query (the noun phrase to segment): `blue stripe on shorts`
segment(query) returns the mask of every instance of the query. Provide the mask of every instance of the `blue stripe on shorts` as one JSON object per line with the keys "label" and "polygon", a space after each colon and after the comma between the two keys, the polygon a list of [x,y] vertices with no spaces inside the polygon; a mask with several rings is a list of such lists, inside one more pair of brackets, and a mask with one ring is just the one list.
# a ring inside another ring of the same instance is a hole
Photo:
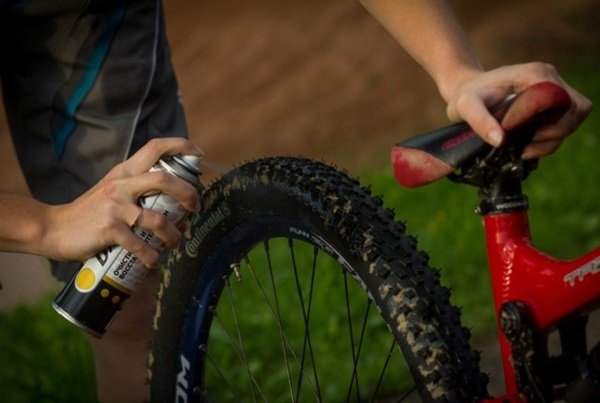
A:
{"label": "blue stripe on shorts", "polygon": [[86,70],[81,80],[75,88],[73,92],[67,100],[65,110],[66,120],[54,136],[55,149],[56,155],[60,158],[64,153],[67,141],[77,125],[75,117],[76,112],[89,92],[92,88],[100,71],[100,69],[107,55],[117,30],[122,20],[125,13],[126,6],[124,4],[112,12],[109,16],[107,24],[92,52],[88,61]]}

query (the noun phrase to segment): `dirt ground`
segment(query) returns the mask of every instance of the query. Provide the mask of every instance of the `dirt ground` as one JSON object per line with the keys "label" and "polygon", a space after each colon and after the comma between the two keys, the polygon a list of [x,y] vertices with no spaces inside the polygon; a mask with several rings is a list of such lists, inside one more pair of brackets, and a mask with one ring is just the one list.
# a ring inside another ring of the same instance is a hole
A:
{"label": "dirt ground", "polygon": [[[390,144],[411,134],[446,123],[444,107],[431,81],[378,24],[358,3],[345,0],[305,0],[236,2],[232,0],[208,1],[169,0],[165,6],[173,59],[178,75],[192,139],[205,150],[209,177],[243,161],[266,155],[302,155],[333,162],[355,174],[374,161],[386,161]],[[459,0],[454,5],[485,67],[541,59],[559,65],[565,65],[571,58],[597,50],[600,36],[591,29],[598,25],[600,5],[592,0],[549,0],[521,1],[513,0],[478,2]],[[35,300],[40,294],[59,287],[49,276],[46,264],[37,257],[2,254],[0,258],[0,309]],[[28,192],[16,162],[4,120],[0,116],[0,157],[3,161],[0,182],[4,188],[20,192]]]}

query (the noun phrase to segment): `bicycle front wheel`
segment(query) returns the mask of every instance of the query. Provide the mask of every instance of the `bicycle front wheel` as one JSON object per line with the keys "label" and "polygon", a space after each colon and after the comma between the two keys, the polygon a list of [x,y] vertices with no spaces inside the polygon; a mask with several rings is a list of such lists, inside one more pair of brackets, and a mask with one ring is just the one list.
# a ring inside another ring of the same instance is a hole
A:
{"label": "bicycle front wheel", "polygon": [[470,349],[468,332],[460,324],[458,310],[450,305],[448,290],[440,285],[437,272],[428,267],[426,254],[417,250],[414,239],[405,234],[403,225],[358,183],[329,166],[303,159],[274,158],[255,161],[233,170],[210,187],[203,196],[203,211],[196,216],[182,246],[172,254],[164,271],[155,321],[155,329],[150,361],[150,392],[152,401],[400,401],[474,401],[486,395],[486,378],[479,371],[477,359]]}

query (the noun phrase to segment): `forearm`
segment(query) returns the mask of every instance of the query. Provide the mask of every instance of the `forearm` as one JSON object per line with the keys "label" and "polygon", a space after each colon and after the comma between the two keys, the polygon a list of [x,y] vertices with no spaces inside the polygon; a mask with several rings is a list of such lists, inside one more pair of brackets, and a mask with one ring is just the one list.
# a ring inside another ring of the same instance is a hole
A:
{"label": "forearm", "polygon": [[110,245],[119,245],[132,252],[148,267],[156,267],[160,258],[159,251],[131,231],[134,225],[153,233],[168,247],[176,246],[182,232],[161,213],[140,207],[138,200],[142,195],[165,193],[178,201],[181,206],[189,211],[197,211],[200,205],[197,189],[182,179],[165,172],[148,172],[161,156],[178,154],[201,155],[201,150],[184,138],[152,139],[130,158],[114,167],[100,182],[71,202],[58,205],[47,205],[32,198],[0,191],[0,250],[41,255],[56,260],[83,261]]}
{"label": "forearm", "polygon": [[562,87],[570,96],[572,105],[570,111],[555,124],[538,130],[532,142],[524,151],[524,158],[535,158],[552,153],[567,135],[575,130],[591,110],[591,102],[565,83],[553,67],[542,63],[530,63],[497,68],[484,73],[470,45],[449,4],[444,0],[360,0],[373,15],[426,71],[434,80],[441,95],[447,103],[447,115],[453,121],[466,121],[484,140],[495,146],[501,145],[504,137],[503,129],[495,117],[489,113],[489,108],[499,103],[509,95],[522,91],[529,86],[542,81],[550,81]]}
{"label": "forearm", "polygon": [[28,253],[32,254],[45,255],[43,243],[46,231],[46,215],[50,206],[37,201],[31,197],[0,191],[0,250],[10,252]]}
{"label": "forearm", "polygon": [[366,9],[379,21],[402,46],[426,71],[434,80],[443,98],[447,101],[462,82],[481,72],[481,67],[469,43],[452,10],[446,1],[440,0],[360,0]]}

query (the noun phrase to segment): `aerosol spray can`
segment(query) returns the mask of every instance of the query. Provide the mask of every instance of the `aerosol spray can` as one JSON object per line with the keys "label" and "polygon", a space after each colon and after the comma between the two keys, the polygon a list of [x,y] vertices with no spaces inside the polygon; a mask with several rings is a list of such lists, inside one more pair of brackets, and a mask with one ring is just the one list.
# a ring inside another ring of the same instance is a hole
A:
{"label": "aerosol spray can", "polygon": [[[123,303],[134,291],[145,276],[148,270],[136,256],[119,246],[112,246],[100,252],[94,257],[86,261],[81,268],[54,300],[53,307],[59,314],[96,337],[102,337],[119,311]],[[182,156],[162,157],[150,171],[164,171],[184,179],[201,190],[202,186],[199,181],[200,169],[199,170],[200,157],[190,155]],[[154,210],[166,216],[171,223],[179,223],[187,216],[187,212],[175,199],[163,193],[140,198],[140,207]],[[162,246],[162,242],[150,232],[134,227],[134,233],[159,250]]]}

